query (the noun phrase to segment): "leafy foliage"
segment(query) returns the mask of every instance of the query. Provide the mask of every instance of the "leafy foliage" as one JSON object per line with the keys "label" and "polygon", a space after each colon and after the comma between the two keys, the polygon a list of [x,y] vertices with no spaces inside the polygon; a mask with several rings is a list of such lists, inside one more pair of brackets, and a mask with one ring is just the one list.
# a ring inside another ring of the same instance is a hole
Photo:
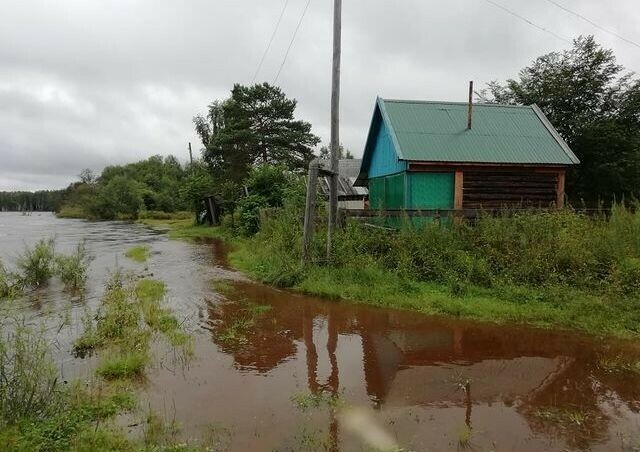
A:
{"label": "leafy foliage", "polygon": [[495,82],[489,84],[489,91],[495,102],[513,104],[537,104],[580,159],[582,164],[572,172],[568,181],[568,193],[575,200],[583,199],[593,205],[600,200],[609,202],[637,196],[640,192],[640,81],[625,73],[623,67],[617,64],[613,52],[598,45],[593,36],[576,38],[573,48],[560,53],[555,52],[539,57],[529,66],[521,70],[518,79],[511,79],[502,84]]}
{"label": "leafy foliage", "polygon": [[194,121],[196,131],[200,136],[205,147],[204,157],[216,176],[228,180],[242,180],[248,173],[251,166],[259,163],[281,164],[289,169],[304,168],[313,157],[312,149],[320,139],[311,133],[311,124],[293,118],[297,102],[287,98],[280,88],[265,83],[251,86],[235,85],[231,93],[231,97],[223,101],[216,101],[211,104],[207,116],[195,116]]}
{"label": "leafy foliage", "polygon": [[175,212],[189,210],[193,204],[192,200],[183,189],[191,172],[189,168],[183,167],[175,157],[152,156],[148,159],[126,165],[106,167],[98,178],[84,170],[80,175],[81,180],[70,185],[63,193],[64,201],[59,210],[62,216],[79,217],[110,220],[117,219],[136,219],[145,212],[150,211]]}
{"label": "leafy foliage", "polygon": [[21,273],[21,278],[25,285],[33,287],[39,286],[47,282],[54,275],[54,258],[55,254],[54,247],[54,239],[42,239],[37,242],[33,248],[26,248],[22,256],[17,262],[18,268]]}

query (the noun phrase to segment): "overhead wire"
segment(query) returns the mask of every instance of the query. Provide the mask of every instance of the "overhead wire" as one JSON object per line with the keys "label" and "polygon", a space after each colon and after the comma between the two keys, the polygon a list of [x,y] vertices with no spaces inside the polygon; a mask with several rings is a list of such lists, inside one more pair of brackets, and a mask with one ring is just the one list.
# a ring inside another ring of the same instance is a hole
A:
{"label": "overhead wire", "polygon": [[277,22],[273,32],[260,61],[255,72],[251,83],[254,83],[260,71],[268,53],[272,45],[274,40],[283,18],[289,2],[289,0],[285,0],[284,4]]}
{"label": "overhead wire", "polygon": [[579,18],[584,21],[590,24],[596,28],[609,34],[621,40],[638,48],[640,48],[640,44],[634,41],[623,36],[616,32],[606,28],[602,26],[590,19],[586,17],[581,14],[574,11],[553,0],[546,0],[551,4],[574,16]]}
{"label": "overhead wire", "polygon": [[283,59],[282,63],[273,81],[273,85],[276,83],[283,69],[289,54],[297,35],[304,18],[311,2],[311,0],[308,0],[303,10],[293,35],[286,52]]}
{"label": "overhead wire", "polygon": [[484,0],[488,3],[498,8],[519,19],[538,29],[551,35],[559,39],[571,44],[572,41],[534,22],[504,6],[492,0]]}

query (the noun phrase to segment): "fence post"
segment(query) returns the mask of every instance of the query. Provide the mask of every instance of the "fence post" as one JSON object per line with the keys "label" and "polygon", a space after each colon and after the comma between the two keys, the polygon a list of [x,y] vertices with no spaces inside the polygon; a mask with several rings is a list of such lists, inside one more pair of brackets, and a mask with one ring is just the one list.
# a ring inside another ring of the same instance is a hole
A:
{"label": "fence post", "polygon": [[315,207],[317,191],[317,186],[319,171],[319,162],[317,158],[309,163],[309,168],[306,199],[306,203],[304,219],[303,242],[302,256],[301,259],[303,264],[309,261],[311,245],[315,223]]}

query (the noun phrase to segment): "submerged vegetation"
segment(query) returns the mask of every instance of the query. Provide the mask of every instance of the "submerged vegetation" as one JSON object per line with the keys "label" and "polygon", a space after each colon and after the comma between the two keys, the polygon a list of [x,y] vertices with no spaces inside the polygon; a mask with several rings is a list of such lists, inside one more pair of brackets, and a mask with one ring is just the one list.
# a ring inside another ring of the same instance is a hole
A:
{"label": "submerged vegetation", "polygon": [[120,272],[116,272],[107,285],[107,289],[99,309],[95,316],[95,324],[90,318],[85,323],[85,333],[75,341],[74,351],[81,356],[99,349],[105,350],[97,370],[98,374],[107,379],[125,379],[142,376],[150,359],[150,338],[155,333],[161,333],[172,346],[181,347],[186,355],[192,355],[191,337],[181,329],[181,325],[170,310],[161,306],[165,293],[165,284],[159,281],[144,278],[136,283],[126,280]]}
{"label": "submerged vegetation", "polygon": [[8,270],[0,259],[0,300],[7,298],[15,298],[23,294],[25,289],[35,289],[49,282],[52,277],[57,276],[64,285],[65,290],[76,293],[83,291],[86,285],[87,273],[91,258],[87,251],[84,243],[78,244],[74,252],[69,255],[56,253],[54,239],[41,239],[32,247],[26,247],[24,252],[17,261],[16,265],[17,269],[13,272]]}
{"label": "submerged vegetation", "polygon": [[143,263],[147,261],[147,260],[150,255],[150,250],[148,246],[144,245],[140,245],[132,247],[125,252],[125,256],[130,259],[134,261],[139,263]]}

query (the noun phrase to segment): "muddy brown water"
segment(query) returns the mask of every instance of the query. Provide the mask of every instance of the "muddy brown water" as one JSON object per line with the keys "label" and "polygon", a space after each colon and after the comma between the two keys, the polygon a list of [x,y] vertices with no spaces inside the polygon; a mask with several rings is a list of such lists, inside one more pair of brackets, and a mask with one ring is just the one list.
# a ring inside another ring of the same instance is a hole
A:
{"label": "muddy brown water", "polygon": [[[118,266],[161,279],[168,285],[167,303],[195,337],[195,358],[187,364],[176,361],[171,351],[156,347],[155,363],[140,391],[141,405],[179,426],[178,440],[206,439],[217,448],[242,451],[297,450],[371,450],[371,443],[408,450],[638,450],[640,446],[640,375],[620,363],[640,362],[640,350],[634,342],[593,338],[578,334],[430,317],[410,312],[375,308],[305,296],[256,284],[229,268],[226,257],[229,250],[222,242],[190,243],[168,240],[165,236],[133,224],[55,219],[51,214],[25,216],[0,212],[0,258],[10,264],[27,243],[55,235],[59,250],[69,250],[83,239],[94,259],[91,265],[88,291],[85,299],[69,300],[57,283],[1,307],[3,325],[22,319],[41,326],[49,339],[64,379],[91,378],[95,358],[77,359],[70,354],[72,340],[82,333],[82,318],[98,304],[108,272]],[[126,249],[141,242],[150,246],[153,252],[148,264],[135,264],[122,256]]]}

